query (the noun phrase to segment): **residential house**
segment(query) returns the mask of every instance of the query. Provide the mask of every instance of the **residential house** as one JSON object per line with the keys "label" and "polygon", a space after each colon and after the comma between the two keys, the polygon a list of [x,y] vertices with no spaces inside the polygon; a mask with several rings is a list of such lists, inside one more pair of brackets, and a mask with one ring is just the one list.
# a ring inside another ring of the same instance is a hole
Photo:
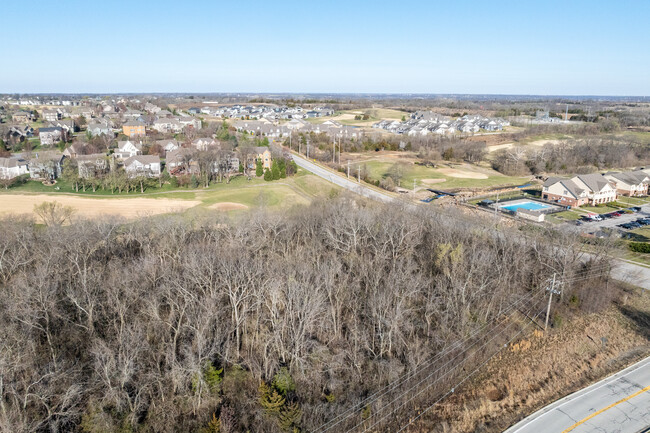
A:
{"label": "residential house", "polygon": [[52,145],[60,141],[65,139],[67,135],[63,129],[59,127],[47,127],[45,128],[39,128],[39,138],[42,145],[46,146]]}
{"label": "residential house", "polygon": [[18,176],[28,173],[28,162],[23,159],[19,158],[8,158],[0,157],[0,179],[12,179]]}
{"label": "residential house", "polygon": [[175,175],[185,172],[189,167],[190,162],[194,153],[194,149],[184,148],[177,148],[177,149],[169,151],[166,155],[165,165],[167,170],[170,174]]}
{"label": "residential house", "polygon": [[114,152],[114,156],[119,159],[125,159],[142,154],[142,143],[135,143],[128,140],[126,141],[118,141],[118,147]]}
{"label": "residential house", "polygon": [[48,127],[59,127],[63,129],[68,135],[72,133],[77,131],[78,129],[74,120],[70,119],[66,119],[62,120],[58,120],[49,122]]}
{"label": "residential house", "polygon": [[174,139],[169,139],[167,140],[160,140],[156,141],[156,145],[157,144],[162,148],[165,153],[165,154],[169,152],[180,148],[181,147],[178,141]]}
{"label": "residential house", "polygon": [[194,140],[193,139],[192,146],[194,147],[198,150],[204,151],[209,149],[209,148],[217,145],[218,143],[214,139],[210,138],[198,138]]}
{"label": "residential house", "polygon": [[89,155],[80,155],[76,157],[79,177],[84,178],[89,178],[96,177],[107,172],[109,168],[108,160],[106,154],[91,154]]}
{"label": "residential house", "polygon": [[33,120],[33,116],[31,112],[23,111],[18,111],[13,114],[12,117],[13,122],[22,123],[27,123]]}
{"label": "residential house", "polygon": [[187,110],[188,112],[189,113],[193,115],[197,115],[201,113],[201,109],[197,107],[192,107]]}
{"label": "residential house", "polygon": [[104,135],[110,138],[114,138],[114,133],[111,127],[103,123],[91,123],[93,124],[88,124],[87,128],[87,132],[93,137],[97,136]]}
{"label": "residential house", "polygon": [[57,110],[53,109],[44,109],[42,112],[42,116],[43,120],[49,122],[53,122],[59,119],[59,113]]}
{"label": "residential house", "polygon": [[53,180],[57,178],[61,175],[62,171],[63,162],[65,158],[63,155],[55,152],[39,152],[28,162],[28,169],[30,174],[30,178],[35,179]]}
{"label": "residential house", "polygon": [[75,142],[69,146],[63,151],[63,155],[68,158],[74,159],[80,156],[85,154],[84,148],[85,147],[82,143],[78,142]]}
{"label": "residential house", "polygon": [[135,119],[137,119],[141,117],[143,113],[141,111],[129,108],[127,108],[127,109],[123,114],[124,118]]}
{"label": "residential house", "polygon": [[618,194],[625,196],[644,196],[648,194],[648,185],[650,181],[650,175],[640,169],[635,171],[631,171],[619,173],[610,172],[605,174],[604,177],[614,184]]}
{"label": "residential house", "polygon": [[131,120],[123,124],[123,134],[130,138],[138,137],[142,137],[146,135],[145,124],[141,122],[133,120]]}
{"label": "residential house", "polygon": [[33,137],[34,129],[28,125],[11,125],[7,131],[4,138],[8,141],[14,140],[22,142],[27,138]]}
{"label": "residential house", "polygon": [[124,167],[126,172],[129,177],[136,177],[140,176],[153,177],[158,177],[161,173],[161,165],[160,158],[156,155],[137,155],[129,158],[124,161]]}
{"label": "residential house", "polygon": [[254,148],[256,156],[256,159],[261,160],[264,169],[271,169],[272,160],[272,156],[269,147],[260,146]]}
{"label": "residential house", "polygon": [[149,102],[147,102],[144,106],[144,110],[148,112],[153,114],[157,113],[161,111],[161,108]]}

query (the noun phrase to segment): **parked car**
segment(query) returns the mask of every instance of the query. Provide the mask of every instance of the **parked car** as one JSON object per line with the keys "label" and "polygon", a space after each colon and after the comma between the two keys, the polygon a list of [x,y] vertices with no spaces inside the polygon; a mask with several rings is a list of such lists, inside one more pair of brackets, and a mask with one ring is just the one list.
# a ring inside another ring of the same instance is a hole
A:
{"label": "parked car", "polygon": [[614,212],[610,214],[615,218],[617,218],[621,216],[622,214],[618,212]]}
{"label": "parked car", "polygon": [[576,220],[575,223],[576,226],[582,226],[583,224],[583,222],[579,220]]}
{"label": "parked car", "polygon": [[611,214],[607,213],[605,214],[601,214],[601,218],[606,219],[610,219],[614,217]]}
{"label": "parked car", "polygon": [[639,212],[643,209],[640,207],[637,206],[630,208],[633,209],[637,212]]}
{"label": "parked car", "polygon": [[627,224],[633,228],[638,228],[642,227],[642,225],[634,221]]}

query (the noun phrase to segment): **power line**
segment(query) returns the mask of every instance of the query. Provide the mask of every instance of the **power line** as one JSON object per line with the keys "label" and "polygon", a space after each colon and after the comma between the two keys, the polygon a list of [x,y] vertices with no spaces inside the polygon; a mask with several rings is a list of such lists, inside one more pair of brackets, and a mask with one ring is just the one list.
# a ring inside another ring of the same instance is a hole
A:
{"label": "power line", "polygon": [[[390,391],[390,388],[394,388],[402,383],[407,381],[428,368],[444,356],[448,354],[453,350],[460,347],[484,330],[488,326],[492,324],[501,316],[510,312],[519,304],[527,300],[533,300],[523,295],[520,299],[509,305],[507,309],[500,313],[499,316],[495,316],[491,321],[486,323],[462,340],[456,342],[433,357],[422,365],[398,380],[381,388],[371,395],[336,417],[317,428],[313,433],[325,433],[348,417],[344,415],[352,414],[358,409],[365,405],[374,403],[378,399]],[[470,345],[467,349],[472,348]]]}
{"label": "power line", "polygon": [[[334,418],[318,427],[313,433],[325,433],[342,422],[347,419],[359,409],[365,405],[373,404],[379,399],[391,391],[399,387],[424,371],[444,356],[450,353],[472,339],[503,315],[507,314],[523,302],[527,300],[533,301],[544,292],[539,292],[531,298],[523,297],[511,304],[497,316],[483,325],[461,341],[456,342],[436,355],[424,364],[394,382],[384,386],[371,395]],[[563,283],[570,283],[597,277],[602,275],[590,275],[575,275],[571,278],[564,280]],[[584,273],[599,271],[608,271],[612,268],[606,264],[598,267],[584,270],[579,272]],[[456,359],[459,355],[468,351],[478,343],[474,342],[451,359]],[[449,360],[447,363],[430,374],[426,378],[430,377],[442,368],[449,364]]]}
{"label": "power line", "polygon": [[[392,400],[391,403],[382,406],[381,409],[388,407],[388,405],[400,399],[427,380],[436,373],[448,365],[462,354],[469,351],[476,343],[475,343],[458,354],[448,361],[442,366],[432,372],[423,379]],[[379,420],[368,428],[371,428],[382,422],[385,418],[393,413],[415,398],[431,386],[439,381],[457,368],[465,361],[461,361],[450,370],[444,373],[424,388],[415,394],[404,403],[386,415],[382,416]],[[510,322],[506,327],[506,328],[495,334],[488,340],[482,344],[481,349],[482,349],[512,326],[514,322]],[[357,429],[364,421],[362,421],[347,432],[351,432]],[[533,305],[528,309],[527,314],[536,307]],[[481,350],[476,350],[474,354],[478,353]],[[367,427],[364,431],[368,431]]]}
{"label": "power line", "polygon": [[[465,376],[465,377],[446,393],[414,418],[409,420],[408,423],[398,430],[397,433],[400,433],[436,405],[450,394],[454,392],[455,388],[459,386],[476,373],[481,368],[502,350],[499,349],[487,359],[485,360],[469,374]],[[538,318],[541,312],[538,312],[533,319],[529,322],[514,336],[510,339],[506,345],[512,342],[519,335],[520,335],[527,326]],[[574,280],[584,280],[593,278],[593,276],[583,276]],[[402,407],[407,403],[415,398],[414,396],[395,410],[393,412]],[[378,423],[374,423],[370,428],[374,427]],[[426,389],[432,385],[427,385]],[[425,390],[418,392],[419,394]]]}
{"label": "power line", "polygon": [[[381,418],[369,427],[363,430],[365,431],[374,427],[382,422],[389,416],[393,414],[400,409],[413,400],[433,385],[449,374],[451,372],[458,368],[465,360],[457,364],[450,370],[427,385],[422,389],[416,393],[410,398],[387,414],[382,416]],[[508,326],[497,334],[496,334],[482,345],[481,348],[475,351],[474,355],[484,348],[495,339],[506,331],[515,322],[511,322]],[[394,399],[391,403],[384,405],[381,409],[385,408],[392,404],[406,395],[406,392]],[[431,374],[407,391],[411,391],[431,376]],[[529,309],[527,313],[533,310],[536,306],[532,305]],[[351,430],[349,432],[360,426],[363,422],[358,424]]]}
{"label": "power line", "polygon": [[[397,433],[399,433],[409,426],[445,398],[450,394],[454,392],[455,388],[459,386],[472,376],[498,354],[502,349],[498,350],[487,359],[483,361],[483,362],[464,378],[454,387],[439,399],[431,405],[428,406],[425,410],[421,412],[414,418],[409,420],[408,423],[398,430]],[[518,333],[509,340],[507,344],[509,344],[517,338],[529,324],[528,322]],[[536,320],[540,313],[538,313],[535,317]]]}

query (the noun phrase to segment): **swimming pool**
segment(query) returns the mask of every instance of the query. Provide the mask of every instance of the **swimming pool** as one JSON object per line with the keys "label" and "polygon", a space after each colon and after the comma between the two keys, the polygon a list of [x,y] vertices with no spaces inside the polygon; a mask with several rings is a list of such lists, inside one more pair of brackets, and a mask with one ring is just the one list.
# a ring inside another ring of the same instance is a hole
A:
{"label": "swimming pool", "polygon": [[533,210],[537,210],[546,209],[552,206],[544,204],[538,202],[526,201],[527,202],[522,202],[506,206],[500,206],[504,209],[512,211],[516,211],[520,209]]}

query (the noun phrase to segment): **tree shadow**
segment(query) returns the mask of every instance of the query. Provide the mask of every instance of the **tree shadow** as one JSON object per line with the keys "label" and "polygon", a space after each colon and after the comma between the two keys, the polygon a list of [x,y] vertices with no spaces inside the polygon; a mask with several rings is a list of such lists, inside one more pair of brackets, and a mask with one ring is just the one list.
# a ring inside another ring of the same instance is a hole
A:
{"label": "tree shadow", "polygon": [[650,312],[640,310],[626,306],[620,306],[619,309],[623,315],[630,319],[636,326],[636,332],[641,335],[650,341]]}

